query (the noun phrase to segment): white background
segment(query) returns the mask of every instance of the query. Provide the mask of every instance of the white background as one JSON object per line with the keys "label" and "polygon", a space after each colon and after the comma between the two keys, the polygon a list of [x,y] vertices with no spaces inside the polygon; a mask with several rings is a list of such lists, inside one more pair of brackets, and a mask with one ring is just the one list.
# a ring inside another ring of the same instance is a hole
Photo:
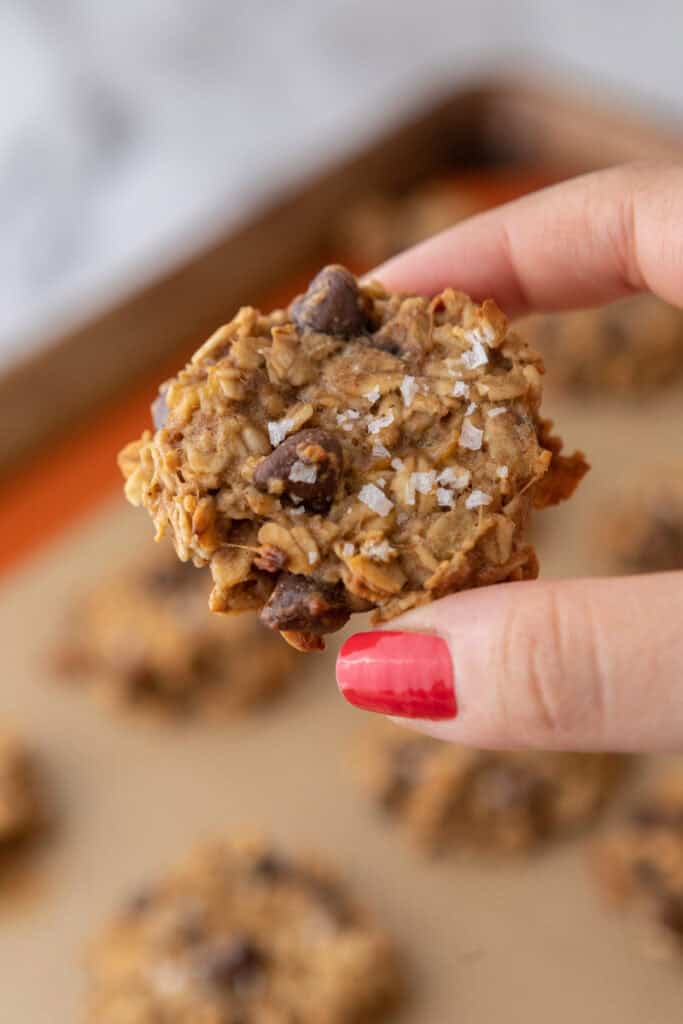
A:
{"label": "white background", "polygon": [[399,0],[133,0],[0,0],[0,362],[16,357],[101,301],[129,288],[223,224],[240,218],[267,193],[354,145],[438,85],[516,56],[529,65],[570,72],[584,84],[678,109],[683,103],[683,4],[678,0],[580,2]]}

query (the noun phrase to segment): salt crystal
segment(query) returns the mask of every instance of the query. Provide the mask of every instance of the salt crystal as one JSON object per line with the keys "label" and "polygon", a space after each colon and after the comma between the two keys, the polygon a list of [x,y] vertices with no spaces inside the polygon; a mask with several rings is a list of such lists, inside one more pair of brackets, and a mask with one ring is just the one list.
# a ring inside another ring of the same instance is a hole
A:
{"label": "salt crystal", "polygon": [[490,495],[480,490],[474,489],[467,498],[465,503],[468,510],[473,510],[491,503],[492,499]]}
{"label": "salt crystal", "polygon": [[438,505],[442,507],[452,508],[454,504],[455,498],[454,493],[446,488],[440,487],[436,491]]}
{"label": "salt crystal", "polygon": [[496,474],[498,478],[503,479],[507,479],[509,475],[509,469],[507,465],[502,465],[497,468]]}
{"label": "salt crystal", "polygon": [[469,370],[475,369],[488,363],[488,356],[483,345],[480,341],[474,341],[470,349],[462,354],[460,358],[461,363]]}
{"label": "salt crystal", "polygon": [[363,486],[358,495],[359,500],[369,508],[380,516],[385,517],[389,514],[394,506],[394,503],[388,499],[381,489],[374,484],[370,483]]}
{"label": "salt crystal", "polygon": [[403,460],[396,457],[391,460],[391,466],[396,472],[400,472],[404,466]]}
{"label": "salt crystal", "polygon": [[378,477],[376,483],[377,481],[378,486],[383,487],[386,485],[386,479],[383,477]]}
{"label": "salt crystal", "polygon": [[376,434],[392,424],[394,420],[393,412],[389,411],[387,414],[369,418],[367,425],[368,432],[371,434]]}
{"label": "salt crystal", "polygon": [[417,492],[427,495],[433,488],[436,476],[436,471],[432,470],[431,471],[415,472],[410,475],[411,484]]}
{"label": "salt crystal", "polygon": [[354,544],[347,542],[342,547],[342,555],[344,558],[348,558],[352,557],[355,553],[355,548]]}
{"label": "salt crystal", "polygon": [[286,417],[280,420],[267,422],[267,426],[269,437],[272,447],[277,447],[286,437],[293,427],[294,422]]}
{"label": "salt crystal", "polygon": [[503,414],[507,411],[507,407],[503,406],[498,406],[489,410],[487,414],[489,418],[495,418]]}
{"label": "salt crystal", "polygon": [[464,419],[459,440],[460,445],[464,448],[475,451],[482,449],[483,431],[475,427],[468,419]]}
{"label": "salt crystal", "polygon": [[340,425],[352,420],[358,420],[360,417],[360,411],[353,409],[349,409],[337,414],[336,419],[337,423]]}
{"label": "salt crystal", "polygon": [[315,484],[317,476],[317,466],[305,463],[300,460],[296,460],[292,466],[289,473],[289,480],[293,482],[300,482],[310,484]]}
{"label": "salt crystal", "polygon": [[376,561],[385,562],[389,561],[393,553],[393,549],[387,540],[383,540],[379,542],[366,542],[362,548],[362,553],[367,557]]}
{"label": "salt crystal", "polygon": [[294,507],[289,510],[290,514],[297,516],[303,515],[305,510],[303,506],[301,507]]}
{"label": "salt crystal", "polygon": [[476,411],[477,407],[477,403],[473,402],[470,402],[465,412],[465,416],[471,416],[472,413]]}
{"label": "salt crystal", "polygon": [[318,554],[313,551],[308,551],[308,561],[310,565],[315,565],[318,560]]}
{"label": "salt crystal", "polygon": [[464,398],[468,397],[469,393],[469,386],[463,380],[457,380],[454,385],[452,393],[454,397],[459,397]]}
{"label": "salt crystal", "polygon": [[375,404],[381,397],[381,392],[379,386],[375,384],[369,391],[365,393],[365,398],[369,401],[371,405]]}
{"label": "salt crystal", "polygon": [[418,391],[419,387],[414,376],[406,375],[402,381],[399,389],[403,399],[404,404],[408,409],[411,406],[415,396]]}
{"label": "salt crystal", "polygon": [[375,443],[372,448],[372,454],[373,458],[390,458],[391,454],[387,448],[383,444]]}
{"label": "salt crystal", "polygon": [[461,490],[469,484],[471,475],[468,470],[457,471],[452,467],[448,467],[441,472],[437,478],[437,482],[445,487],[451,486],[459,490]]}

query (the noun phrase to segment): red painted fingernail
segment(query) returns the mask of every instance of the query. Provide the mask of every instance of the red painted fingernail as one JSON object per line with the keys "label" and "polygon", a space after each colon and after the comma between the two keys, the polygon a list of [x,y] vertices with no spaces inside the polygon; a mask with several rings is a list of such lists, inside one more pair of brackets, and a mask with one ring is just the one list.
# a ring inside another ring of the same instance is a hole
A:
{"label": "red painted fingernail", "polygon": [[401,717],[437,720],[454,718],[457,711],[451,658],[447,643],[438,635],[395,631],[372,631],[354,635],[343,644],[337,660],[337,680],[341,693],[349,703],[365,710]]}

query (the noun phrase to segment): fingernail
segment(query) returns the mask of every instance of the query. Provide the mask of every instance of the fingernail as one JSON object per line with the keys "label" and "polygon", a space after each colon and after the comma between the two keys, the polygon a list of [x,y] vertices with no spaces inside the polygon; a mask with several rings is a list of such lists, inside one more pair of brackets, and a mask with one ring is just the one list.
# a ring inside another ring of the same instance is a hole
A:
{"label": "fingernail", "polygon": [[337,660],[337,680],[341,693],[349,703],[361,709],[399,717],[437,720],[454,718],[457,712],[451,657],[446,642],[438,635],[395,631],[372,631],[354,635],[343,644]]}

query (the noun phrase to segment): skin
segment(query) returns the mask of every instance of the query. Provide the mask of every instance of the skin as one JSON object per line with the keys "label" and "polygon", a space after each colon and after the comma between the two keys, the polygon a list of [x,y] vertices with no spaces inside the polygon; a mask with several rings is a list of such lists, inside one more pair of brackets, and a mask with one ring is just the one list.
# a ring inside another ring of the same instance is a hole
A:
{"label": "skin", "polygon": [[[683,572],[624,578],[507,584],[450,596],[391,622],[391,630],[435,631],[447,641],[452,658],[459,714],[453,720],[438,722],[394,719],[403,724],[446,740],[488,748],[649,751],[683,751]],[[432,294],[450,285],[481,299],[491,295],[510,315],[601,304],[635,292],[650,291],[675,305],[683,306],[683,165],[640,163],[580,177],[473,218],[392,259],[373,274],[392,290]]]}

